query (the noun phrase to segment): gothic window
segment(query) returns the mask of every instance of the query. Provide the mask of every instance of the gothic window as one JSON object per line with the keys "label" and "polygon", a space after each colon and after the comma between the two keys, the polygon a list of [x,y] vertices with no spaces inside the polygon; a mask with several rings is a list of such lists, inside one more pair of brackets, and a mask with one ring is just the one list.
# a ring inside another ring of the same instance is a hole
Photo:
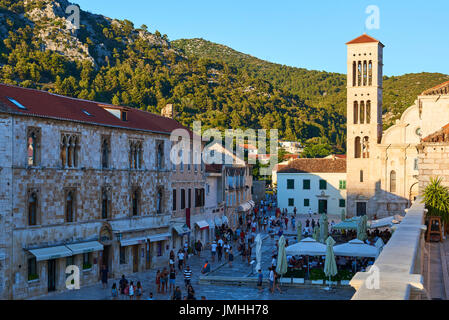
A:
{"label": "gothic window", "polygon": [[109,189],[108,187],[104,187],[102,188],[101,201],[101,218],[104,219],[108,219],[110,216],[110,202]]}
{"label": "gothic window", "polygon": [[356,101],[354,101],[354,113],[353,111],[354,119],[354,124],[357,124],[358,122],[358,102]]}
{"label": "gothic window", "polygon": [[362,65],[360,61],[358,63],[358,76],[357,78],[358,86],[361,86],[362,84]]}
{"label": "gothic window", "polygon": [[158,188],[157,194],[156,197],[156,205],[157,213],[160,214],[162,213],[163,209],[162,200],[163,202],[163,197],[162,188]]}
{"label": "gothic window", "polygon": [[395,193],[396,191],[396,173],[393,169],[390,173],[390,191],[391,193]]}
{"label": "gothic window", "polygon": [[132,208],[131,207],[132,212],[132,216],[136,216],[139,215],[140,209],[140,191],[138,188],[134,188],[134,189],[132,192],[131,198],[131,202]]}
{"label": "gothic window", "polygon": [[27,164],[30,166],[34,166],[38,165],[39,161],[39,157],[40,137],[40,129],[38,128],[31,128],[31,127],[27,129]]}
{"label": "gothic window", "polygon": [[369,137],[365,136],[363,139],[362,149],[363,157],[364,158],[369,158]]}
{"label": "gothic window", "polygon": [[177,205],[176,207],[177,201],[177,190],[175,189],[173,189],[173,197],[172,199],[173,211],[176,211]]}
{"label": "gothic window", "polygon": [[158,141],[157,144],[157,150],[156,159],[157,169],[159,170],[163,168],[164,166],[164,141]]}
{"label": "gothic window", "polygon": [[110,151],[110,141],[109,137],[102,137],[101,148],[102,166],[102,168],[107,168],[109,167]]}
{"label": "gothic window", "polygon": [[371,114],[371,102],[369,99],[366,103],[366,123],[369,124],[370,124]]}
{"label": "gothic window", "polygon": [[75,197],[75,192],[72,190],[68,190],[66,193],[65,210],[66,208],[66,222],[72,222],[74,221],[74,217],[75,203],[74,205]]}
{"label": "gothic window", "polygon": [[364,175],[363,170],[360,170],[360,182],[364,182]]}
{"label": "gothic window", "polygon": [[370,60],[368,64],[368,85],[371,86],[372,84],[372,61]]}
{"label": "gothic window", "polygon": [[79,137],[75,134],[63,134],[61,141],[61,162],[63,167],[73,168],[78,166],[79,142]]}
{"label": "gothic window", "polygon": [[364,124],[365,116],[365,106],[364,101],[361,101],[360,104],[360,124]]}
{"label": "gothic window", "polygon": [[366,60],[364,61],[363,62],[363,85],[366,86],[367,84],[367,64]]}
{"label": "gothic window", "polygon": [[355,152],[354,150],[355,154],[354,157],[357,158],[361,158],[361,139],[360,137],[356,137],[355,140],[354,148]]}
{"label": "gothic window", "polygon": [[181,209],[185,209],[185,189],[181,189]]}
{"label": "gothic window", "polygon": [[357,86],[356,85],[356,78],[357,70],[356,63],[354,60],[353,65],[352,73],[353,79],[352,78],[353,87]]}
{"label": "gothic window", "polygon": [[38,201],[37,194],[35,191],[31,191],[29,194],[28,203],[28,225],[32,226],[37,225],[37,217]]}
{"label": "gothic window", "polygon": [[130,169],[141,169],[142,165],[143,156],[143,152],[142,141],[132,140],[131,140],[129,146],[130,144],[129,155],[129,159]]}

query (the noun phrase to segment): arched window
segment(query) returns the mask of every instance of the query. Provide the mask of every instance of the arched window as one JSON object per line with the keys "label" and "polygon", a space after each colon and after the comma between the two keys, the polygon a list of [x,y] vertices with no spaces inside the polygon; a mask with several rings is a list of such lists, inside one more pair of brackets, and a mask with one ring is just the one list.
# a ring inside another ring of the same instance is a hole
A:
{"label": "arched window", "polygon": [[66,204],[66,221],[69,222],[73,222],[74,202],[74,195],[72,191],[70,191],[67,193]]}
{"label": "arched window", "polygon": [[37,141],[36,136],[34,132],[31,132],[28,138],[28,165],[32,166],[35,165],[36,165],[36,160],[37,145],[36,147]]}
{"label": "arched window", "polygon": [[139,196],[139,192],[136,188],[132,194],[132,214],[133,216],[137,216],[139,213],[139,200],[140,202]]}
{"label": "arched window", "polygon": [[102,218],[102,219],[106,219],[108,218],[109,206],[109,199],[108,194],[106,189],[104,189],[102,193],[102,204],[101,202],[102,208],[101,212]]}
{"label": "arched window", "polygon": [[63,167],[65,167],[67,163],[67,138],[65,135],[62,139],[61,148],[61,162]]}
{"label": "arched window", "polygon": [[361,86],[362,84],[362,65],[360,61],[358,63],[358,77],[357,75],[358,86]]}
{"label": "arched window", "polygon": [[364,182],[364,174],[363,170],[360,170],[360,182]]}
{"label": "arched window", "polygon": [[366,86],[367,84],[367,64],[366,60],[364,61],[363,62],[363,85]]}
{"label": "arched window", "polygon": [[34,192],[30,194],[28,201],[28,223],[31,227],[32,226],[37,224],[37,206],[38,202],[36,192],[35,194]]}
{"label": "arched window", "polygon": [[354,84],[352,84],[354,88],[356,85],[356,80],[357,68],[355,60],[353,63],[352,74],[352,79],[353,77],[352,82]]}
{"label": "arched window", "polygon": [[364,158],[369,158],[369,137],[365,136],[363,139],[362,149],[363,157]]}
{"label": "arched window", "polygon": [[355,154],[355,158],[361,158],[361,139],[360,137],[356,137],[355,140],[354,149]]}
{"label": "arched window", "polygon": [[354,101],[354,109],[353,113],[354,119],[354,124],[357,124],[358,122],[358,102],[356,101]]}
{"label": "arched window", "polygon": [[372,84],[372,61],[369,61],[368,66],[368,85],[371,86]]}
{"label": "arched window", "polygon": [[390,173],[390,191],[391,193],[395,193],[396,191],[396,173],[393,169]]}
{"label": "arched window", "polygon": [[365,118],[365,106],[364,101],[361,101],[360,104],[360,124],[364,124]]}
{"label": "arched window", "polygon": [[366,123],[369,124],[370,124],[371,114],[371,102],[369,99],[366,103]]}
{"label": "arched window", "polygon": [[164,157],[163,149],[163,143],[159,143],[158,145],[157,152],[157,167],[158,169],[162,169],[163,167],[163,155]]}

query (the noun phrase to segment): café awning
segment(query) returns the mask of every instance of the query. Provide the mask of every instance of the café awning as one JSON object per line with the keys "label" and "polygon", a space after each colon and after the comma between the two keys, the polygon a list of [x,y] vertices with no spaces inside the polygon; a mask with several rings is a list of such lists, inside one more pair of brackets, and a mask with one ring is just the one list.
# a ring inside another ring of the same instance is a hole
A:
{"label": "caf\u00e9 awning", "polygon": [[36,257],[36,261],[41,261],[54,259],[71,256],[73,255],[71,250],[62,244],[61,246],[57,246],[27,250]]}
{"label": "caf\u00e9 awning", "polygon": [[201,220],[194,223],[199,227],[200,231],[201,230],[209,228],[209,224],[204,220]]}
{"label": "caf\u00e9 awning", "polygon": [[149,241],[152,242],[162,241],[169,240],[170,236],[171,237],[170,233],[163,233],[159,234],[151,235],[149,237]]}
{"label": "caf\u00e9 awning", "polygon": [[191,232],[190,228],[186,224],[178,223],[180,224],[175,224],[173,225],[173,229],[177,232],[179,236],[183,236]]}
{"label": "caf\u00e9 awning", "polygon": [[320,256],[324,256],[326,253],[326,245],[320,243],[309,237],[310,238],[306,238],[295,244],[291,245],[286,248],[286,254],[294,256],[295,255],[299,255]]}
{"label": "caf\u00e9 awning", "polygon": [[135,237],[137,238],[124,239],[120,240],[120,244],[122,247],[127,246],[139,244],[145,243],[147,239],[147,237]]}
{"label": "caf\u00e9 awning", "polygon": [[243,203],[238,207],[237,211],[238,210],[240,212],[244,212],[248,211],[252,209],[252,206],[248,201]]}
{"label": "caf\u00e9 awning", "polygon": [[86,253],[96,251],[102,251],[103,249],[103,245],[97,241],[89,241],[91,242],[87,242],[72,244],[67,244],[66,246],[72,251],[73,255]]}
{"label": "caf\u00e9 awning", "polygon": [[341,256],[362,257],[371,257],[375,258],[378,253],[378,249],[374,246],[369,245],[358,239],[353,239],[347,243],[334,246],[334,252],[336,256]]}

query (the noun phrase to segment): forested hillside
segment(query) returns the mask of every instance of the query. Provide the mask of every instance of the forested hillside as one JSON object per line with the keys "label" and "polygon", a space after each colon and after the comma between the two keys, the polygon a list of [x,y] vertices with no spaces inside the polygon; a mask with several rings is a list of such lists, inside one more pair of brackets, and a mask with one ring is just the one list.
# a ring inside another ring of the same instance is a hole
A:
{"label": "forested hillside", "polygon": [[[65,0],[28,0],[22,1],[0,0],[0,82],[41,89],[65,95],[138,108],[158,113],[168,103],[173,103],[177,110],[177,120],[190,127],[193,120],[202,120],[203,128],[214,127],[219,129],[236,128],[277,128],[282,139],[306,141],[320,136],[319,141],[331,144],[334,152],[343,152],[345,139],[345,75],[282,66],[264,61],[236,52],[229,48],[200,40],[182,40],[171,42],[158,31],[150,33],[145,25],[136,28],[131,21],[113,19],[81,10],[80,30],[72,31],[67,28],[65,9],[70,4]],[[446,80],[447,76],[436,74],[417,74],[386,79],[385,107],[396,114],[412,103],[420,91]]]}

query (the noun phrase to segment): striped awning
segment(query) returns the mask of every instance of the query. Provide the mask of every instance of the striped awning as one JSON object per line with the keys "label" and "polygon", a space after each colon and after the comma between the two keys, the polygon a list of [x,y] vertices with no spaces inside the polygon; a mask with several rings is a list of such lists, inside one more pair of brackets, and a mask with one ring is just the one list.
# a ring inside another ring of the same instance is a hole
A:
{"label": "striped awning", "polygon": [[201,230],[209,228],[209,224],[204,220],[201,220],[194,223],[199,227],[200,231]]}
{"label": "striped awning", "polygon": [[73,255],[71,250],[63,245],[60,246],[49,247],[36,249],[27,250],[36,257],[36,261],[41,261],[54,259],[71,256]]}
{"label": "striped awning", "polygon": [[89,242],[80,243],[72,244],[67,244],[66,246],[72,251],[73,255],[91,252],[96,251],[102,251],[103,249],[103,245],[97,241],[91,241]]}
{"label": "striped awning", "polygon": [[183,236],[190,233],[191,231],[189,227],[185,224],[179,223],[181,224],[175,224],[173,225],[173,229],[177,232],[179,236]]}

